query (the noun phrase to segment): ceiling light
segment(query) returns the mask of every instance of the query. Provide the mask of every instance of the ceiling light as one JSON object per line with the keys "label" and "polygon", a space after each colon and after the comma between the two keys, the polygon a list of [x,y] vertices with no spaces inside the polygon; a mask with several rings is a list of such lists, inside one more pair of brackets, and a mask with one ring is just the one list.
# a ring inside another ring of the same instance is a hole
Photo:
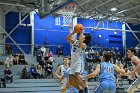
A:
{"label": "ceiling light", "polygon": [[111,11],[116,11],[118,9],[116,8],[111,8]]}

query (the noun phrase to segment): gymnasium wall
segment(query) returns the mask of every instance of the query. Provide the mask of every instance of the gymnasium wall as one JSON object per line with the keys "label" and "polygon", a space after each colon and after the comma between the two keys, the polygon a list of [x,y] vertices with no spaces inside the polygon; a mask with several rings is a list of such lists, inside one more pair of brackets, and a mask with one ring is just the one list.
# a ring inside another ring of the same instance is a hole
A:
{"label": "gymnasium wall", "polygon": [[[45,43],[47,39],[49,45],[63,45],[64,47],[64,51],[65,55],[68,55],[70,52],[70,47],[69,43],[65,40],[66,35],[69,33],[68,27],[63,27],[62,24],[62,16],[60,19],[60,25],[55,25],[55,17],[51,16],[49,16],[44,19],[40,19],[37,14],[33,17],[35,18],[34,24],[35,30],[35,39],[34,43],[37,44],[44,44],[44,41]],[[97,45],[98,43],[100,47],[111,47],[109,48],[115,47],[113,48],[119,47],[120,50],[118,51],[122,52],[122,33],[117,31],[103,30],[98,30],[92,31],[91,27],[96,27],[98,22],[94,20],[88,19],[90,20],[84,20],[80,18],[78,18],[77,21],[77,23],[80,23],[84,25],[85,27],[85,32],[86,34],[90,34],[92,37],[92,42],[88,45],[89,47],[94,45],[96,43]],[[108,28],[117,29],[122,29],[122,24],[118,22],[108,23],[110,22],[105,21],[99,26],[102,28]],[[56,53],[56,48],[54,47],[50,50],[54,53]],[[99,35],[101,35],[101,38],[99,38]],[[116,32],[116,34],[113,33]]]}
{"label": "gymnasium wall", "polygon": [[[126,48],[134,47],[139,43],[140,43],[139,41],[138,43],[138,41],[132,33],[133,32],[126,32]],[[136,25],[130,24],[128,25],[130,26],[132,30],[139,31],[139,33],[135,33],[135,34],[140,40],[140,25]],[[126,25],[126,29],[129,30],[127,26]]]}
{"label": "gymnasium wall", "polygon": [[[4,29],[4,14],[1,8],[0,9],[0,24]],[[4,41],[2,41],[3,39],[3,32],[4,32],[0,27],[0,44],[3,44]],[[4,50],[3,52],[4,49],[4,46],[1,45],[0,48],[0,55],[3,54]]]}
{"label": "gymnasium wall", "polygon": [[[10,35],[17,44],[31,44],[31,27],[23,26],[22,27],[21,25],[17,27],[11,34],[12,35]],[[5,26],[6,30],[8,33],[13,29],[14,29],[15,26],[19,24],[19,13],[17,12],[8,12],[10,13],[6,14],[5,21],[6,19],[5,24],[6,22]],[[31,51],[31,47],[26,45],[27,46],[23,45],[19,45],[25,53],[30,53]],[[13,51],[15,53],[21,53],[21,51],[16,47],[18,46],[12,45]],[[30,23],[30,16],[29,16],[21,23],[28,24]],[[9,37],[7,38],[6,39],[6,43],[13,43]],[[23,19],[25,15],[24,14],[21,18],[21,20]]]}
{"label": "gymnasium wall", "polygon": [[[69,32],[68,27],[64,26],[62,26],[63,22],[62,17],[60,17],[60,25],[55,25],[55,17],[51,16],[49,16],[44,19],[40,19],[38,15],[36,13],[34,16],[34,44],[39,44],[40,48],[42,44],[52,45],[54,47],[50,47],[49,45],[51,51],[55,54],[56,52],[57,45],[61,45],[64,46],[63,48],[65,55],[68,55],[70,52],[70,46],[68,42],[65,39]],[[114,47],[114,48],[119,47],[119,51],[122,52],[122,32],[113,30],[111,30],[112,29],[122,29],[122,24],[119,22],[113,22],[103,21],[100,26],[99,28],[109,28],[111,29],[110,30],[94,30],[94,31],[90,28],[95,27],[96,27],[98,23],[99,22],[91,19],[86,20],[79,18],[77,20],[77,23],[80,23],[84,25],[85,27],[85,33],[90,34],[92,37],[92,42],[88,45],[89,47],[95,45],[93,44],[97,44],[101,47],[107,47],[111,48]],[[29,27],[18,26],[18,27],[11,35],[16,42],[16,43],[23,44],[31,44],[31,28]],[[10,32],[19,22],[19,13],[15,12],[10,12],[6,15],[5,20],[6,18],[6,28],[7,32]],[[127,42],[131,40],[134,42],[132,43],[127,43],[127,47],[133,46],[137,44],[137,40],[134,40],[133,35],[129,33],[125,33],[128,34],[126,38],[127,38]],[[27,46],[21,46],[21,47],[26,53],[30,53],[31,51],[31,47]],[[30,23],[30,19],[29,17],[22,23]],[[20,52],[16,46],[13,46],[15,52]],[[6,43],[12,43],[12,42],[8,37],[6,40]],[[133,30],[136,30],[137,27],[133,27],[136,28]],[[101,35],[101,38],[98,36]],[[140,37],[139,35],[138,37]],[[139,27],[138,28],[139,30]]]}
{"label": "gymnasium wall", "polygon": [[[120,52],[122,52],[122,32],[118,31],[110,30],[92,30],[91,27],[97,27],[98,21],[92,20],[93,19],[84,20],[80,18],[78,18],[78,23],[80,23],[84,25],[85,27],[85,33],[89,33],[92,37],[92,41],[90,45],[93,46],[94,44],[98,44],[100,47],[105,47],[112,48],[112,47],[116,48],[118,47]],[[103,21],[100,25],[99,28],[103,28],[118,29],[122,29],[122,23],[118,22],[113,22],[111,23],[107,21]],[[98,36],[101,35],[101,37]]]}
{"label": "gymnasium wall", "polygon": [[38,15],[35,14],[34,17],[34,40],[35,38],[34,43],[36,44],[40,44],[40,48],[42,44],[51,45],[49,48],[50,48],[50,52],[51,50],[55,55],[57,50],[57,45],[61,45],[65,47],[63,47],[64,53],[66,55],[68,55],[70,52],[70,47],[69,43],[65,40],[65,38],[69,33],[68,27],[62,27],[62,17],[59,19],[61,20],[60,23],[61,21],[60,25],[55,25],[55,17],[51,16],[49,16],[44,19],[40,19]]}

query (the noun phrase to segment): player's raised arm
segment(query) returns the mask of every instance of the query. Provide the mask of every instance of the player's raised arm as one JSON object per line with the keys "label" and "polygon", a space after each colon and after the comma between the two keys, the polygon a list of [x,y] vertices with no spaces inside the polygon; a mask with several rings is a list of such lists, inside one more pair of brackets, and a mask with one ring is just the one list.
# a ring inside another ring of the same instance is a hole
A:
{"label": "player's raised arm", "polygon": [[85,39],[85,36],[83,34],[84,30],[82,29],[81,28],[79,40],[79,44],[81,48],[86,49],[86,45],[87,44],[83,43]]}
{"label": "player's raised arm", "polygon": [[70,23],[69,28],[69,32],[70,32],[68,36],[66,36],[66,40],[71,44],[75,43],[74,42],[73,36],[75,33],[76,32],[72,31],[72,27],[73,27],[72,23]]}

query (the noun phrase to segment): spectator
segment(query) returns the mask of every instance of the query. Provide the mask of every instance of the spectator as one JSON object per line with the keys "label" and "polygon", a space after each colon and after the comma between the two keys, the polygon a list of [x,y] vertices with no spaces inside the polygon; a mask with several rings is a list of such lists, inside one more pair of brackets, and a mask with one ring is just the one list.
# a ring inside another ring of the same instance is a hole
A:
{"label": "spectator", "polygon": [[[39,62],[39,66],[40,64],[43,70],[46,64],[44,59],[45,59],[43,56]],[[47,61],[47,60],[46,59],[46,61]]]}
{"label": "spectator", "polygon": [[30,75],[28,69],[28,65],[25,65],[22,71],[21,79],[30,79]]}
{"label": "spectator", "polygon": [[38,77],[37,71],[34,65],[33,64],[30,68],[30,74],[31,74],[33,78],[37,79]]}
{"label": "spectator", "polygon": [[44,45],[42,45],[42,47],[40,49],[43,56],[45,55],[46,49]]}
{"label": "spectator", "polygon": [[48,54],[48,57],[53,57],[53,54],[51,50]]}
{"label": "spectator", "polygon": [[37,71],[38,76],[39,78],[43,78],[43,70],[41,66],[41,65],[38,64],[36,69]]}
{"label": "spectator", "polygon": [[4,78],[0,78],[0,89],[1,87],[1,83],[5,89],[6,85]]}
{"label": "spectator", "polygon": [[19,64],[27,65],[27,63],[26,63],[24,54],[19,54],[18,58],[19,56],[18,60]]}
{"label": "spectator", "polygon": [[94,55],[94,52],[93,47],[90,47],[89,53],[92,55]]}
{"label": "spectator", "polygon": [[52,66],[52,62],[53,63],[50,59],[50,58],[44,63],[49,64]]}
{"label": "spectator", "polygon": [[18,65],[19,63],[18,62],[19,58],[18,55],[13,55],[13,65]]}
{"label": "spectator", "polygon": [[90,66],[92,66],[94,60],[92,59],[94,59],[92,55],[88,52],[88,54],[86,56],[87,65]]}
{"label": "spectator", "polygon": [[61,46],[59,44],[57,48],[57,53],[58,57],[61,55],[63,55],[63,50]]}
{"label": "spectator", "polygon": [[116,52],[113,52],[113,64],[117,63],[116,62],[117,56]]}
{"label": "spectator", "polygon": [[12,49],[11,45],[7,44],[5,47],[6,55],[12,54]]}
{"label": "spectator", "polygon": [[5,66],[9,68],[13,66],[13,56],[11,55],[9,56],[8,56],[5,62]]}
{"label": "spectator", "polygon": [[35,57],[37,53],[38,49],[39,51],[38,45],[35,45],[34,47],[33,56]]}
{"label": "spectator", "polygon": [[51,64],[47,64],[47,66],[45,68],[45,75],[47,78],[51,78],[51,75],[53,79],[52,69],[53,71],[53,68],[49,65]]}
{"label": "spectator", "polygon": [[43,57],[42,52],[40,48],[37,52],[36,57],[36,58],[39,63],[42,59],[42,55]]}
{"label": "spectator", "polygon": [[4,69],[4,75],[5,81],[10,80],[10,83],[13,83],[13,76],[12,71],[8,68],[7,67],[5,71]]}

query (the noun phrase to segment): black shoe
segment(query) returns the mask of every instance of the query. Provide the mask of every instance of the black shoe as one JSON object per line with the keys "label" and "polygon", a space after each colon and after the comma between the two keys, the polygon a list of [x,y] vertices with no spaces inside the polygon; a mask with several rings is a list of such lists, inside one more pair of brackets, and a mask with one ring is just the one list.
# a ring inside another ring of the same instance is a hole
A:
{"label": "black shoe", "polygon": [[84,90],[85,93],[89,93],[88,87],[87,86]]}
{"label": "black shoe", "polygon": [[82,90],[80,90],[79,93],[84,93],[84,91]]}

